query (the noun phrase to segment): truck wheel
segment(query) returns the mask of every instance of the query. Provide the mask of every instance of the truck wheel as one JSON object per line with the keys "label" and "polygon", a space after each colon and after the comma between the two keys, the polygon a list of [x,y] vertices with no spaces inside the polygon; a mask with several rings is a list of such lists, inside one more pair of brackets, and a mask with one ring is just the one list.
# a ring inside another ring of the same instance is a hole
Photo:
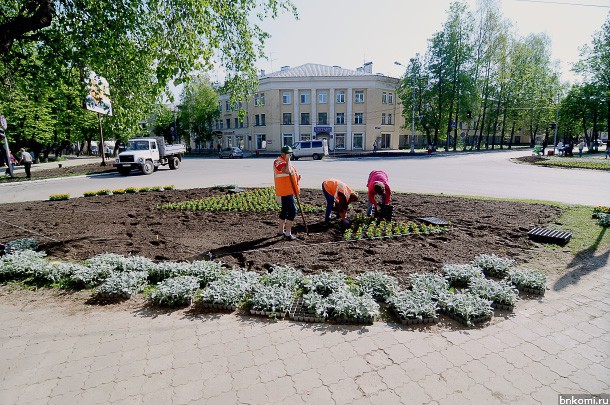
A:
{"label": "truck wheel", "polygon": [[293,155],[291,158],[291,160],[297,161],[299,158],[298,157]]}
{"label": "truck wheel", "polygon": [[235,158],[234,157],[233,154],[230,154],[229,157],[231,159]]}
{"label": "truck wheel", "polygon": [[317,154],[313,154],[313,160],[320,160],[321,157]]}
{"label": "truck wheel", "polygon": [[146,161],[142,167],[142,170],[143,174],[148,175],[152,174],[154,170],[154,166],[152,162],[150,161]]}
{"label": "truck wheel", "polygon": [[121,167],[117,168],[118,172],[120,172],[118,173],[124,176],[129,175],[131,170],[130,168],[126,168]]}
{"label": "truck wheel", "polygon": [[173,170],[178,169],[180,165],[180,161],[179,158],[175,157],[173,157],[169,162],[169,166],[171,170]]}

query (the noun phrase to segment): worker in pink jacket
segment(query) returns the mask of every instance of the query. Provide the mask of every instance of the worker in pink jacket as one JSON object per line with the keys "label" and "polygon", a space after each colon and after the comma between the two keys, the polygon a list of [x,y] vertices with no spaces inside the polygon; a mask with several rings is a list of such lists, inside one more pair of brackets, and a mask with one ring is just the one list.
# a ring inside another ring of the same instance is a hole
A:
{"label": "worker in pink jacket", "polygon": [[[374,170],[369,175],[367,186],[368,192],[367,211],[367,215],[372,215],[374,209],[382,209],[383,206],[388,206],[391,198],[391,190],[388,181],[388,175],[384,171],[378,170]],[[380,196],[379,203],[378,203],[375,196]]]}

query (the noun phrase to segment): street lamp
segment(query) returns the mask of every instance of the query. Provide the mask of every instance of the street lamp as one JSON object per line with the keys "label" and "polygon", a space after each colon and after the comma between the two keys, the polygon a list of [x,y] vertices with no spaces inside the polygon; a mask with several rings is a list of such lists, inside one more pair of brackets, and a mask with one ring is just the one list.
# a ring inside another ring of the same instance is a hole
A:
{"label": "street lamp", "polygon": [[[411,144],[410,153],[414,154],[415,134],[415,69],[413,69],[412,88],[413,88],[412,95],[413,100],[412,103],[412,129]],[[394,64],[406,68],[404,65],[397,61],[395,61]],[[413,65],[415,61],[415,58],[411,58],[409,62]],[[419,54],[416,52],[416,58],[419,58]]]}

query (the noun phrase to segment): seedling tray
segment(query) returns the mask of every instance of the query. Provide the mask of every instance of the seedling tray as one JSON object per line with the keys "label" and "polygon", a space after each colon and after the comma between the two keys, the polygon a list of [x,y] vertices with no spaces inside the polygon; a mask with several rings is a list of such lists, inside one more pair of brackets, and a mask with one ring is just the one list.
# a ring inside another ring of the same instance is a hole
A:
{"label": "seedling tray", "polygon": [[289,319],[296,321],[305,322],[319,323],[324,322],[324,319],[316,316],[316,314],[310,314],[304,306],[302,296],[294,299],[288,312]]}
{"label": "seedling tray", "polygon": [[536,295],[544,296],[545,292],[545,290],[543,289],[536,289],[528,287],[524,287],[516,286],[519,291],[525,293]]}
{"label": "seedling tray", "polygon": [[502,310],[513,311],[514,309],[514,305],[510,305],[499,303],[492,302],[491,305],[494,309]]}
{"label": "seedling tray", "polygon": [[353,318],[337,317],[333,317],[330,319],[334,322],[338,324],[359,325],[369,325],[373,324],[374,320],[374,318]]}
{"label": "seedling tray", "polygon": [[224,310],[231,311],[235,311],[237,308],[237,306],[224,304],[212,303],[202,302],[202,306],[205,308],[214,309]]}
{"label": "seedling tray", "polygon": [[572,232],[553,230],[542,228],[533,228],[528,232],[528,236],[532,241],[551,244],[564,245],[568,243],[572,236]]}
{"label": "seedling tray", "polygon": [[[445,315],[453,319],[466,326],[472,326],[468,325],[468,321],[464,318],[463,317],[451,312],[447,311],[442,311]],[[489,315],[480,317],[474,318],[473,317],[470,321],[472,325],[477,325],[488,321],[491,321],[492,317],[492,315]]]}
{"label": "seedling tray", "polygon": [[449,222],[439,218],[435,217],[423,217],[418,219],[422,221],[429,224],[441,226],[448,226]]}
{"label": "seedling tray", "polygon": [[282,318],[286,317],[287,313],[288,312],[280,312],[262,311],[250,309],[250,314],[255,315],[265,316],[275,318]]}
{"label": "seedling tray", "polygon": [[393,307],[392,310],[397,317],[403,325],[409,325],[430,324],[434,324],[438,322],[439,321],[439,317],[427,318],[418,319],[418,318],[413,319],[407,318],[403,318]]}

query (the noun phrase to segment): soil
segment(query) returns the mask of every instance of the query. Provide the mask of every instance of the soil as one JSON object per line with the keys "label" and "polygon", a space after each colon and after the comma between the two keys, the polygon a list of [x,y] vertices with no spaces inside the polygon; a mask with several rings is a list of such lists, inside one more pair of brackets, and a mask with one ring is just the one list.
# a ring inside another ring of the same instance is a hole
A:
{"label": "soil", "polygon": [[[215,189],[190,189],[147,193],[74,198],[64,201],[49,201],[3,204],[3,225],[0,229],[0,242],[35,236],[52,259],[76,261],[86,259],[103,252],[145,256],[155,260],[189,261],[210,258],[224,262],[229,267],[237,266],[265,273],[274,264],[288,264],[310,273],[338,268],[353,276],[365,271],[380,270],[397,277],[404,286],[410,273],[439,271],[444,263],[466,263],[479,253],[492,253],[516,259],[520,263],[530,261],[535,255],[534,244],[527,239],[527,230],[552,223],[560,214],[559,208],[548,205],[413,194],[393,194],[394,218],[400,221],[416,221],[421,217],[433,216],[452,222],[446,233],[433,236],[406,236],[390,239],[343,242],[341,228],[335,223],[328,227],[323,224],[323,212],[304,214],[310,233],[306,236],[301,217],[297,217],[294,232],[301,240],[292,242],[276,236],[278,212],[259,213],[171,211],[159,209],[160,204],[223,194],[228,191]],[[301,202],[323,206],[325,202],[320,190],[302,190]],[[361,201],[351,205],[350,214],[365,212],[366,203]]]}
{"label": "soil", "polygon": [[[57,168],[34,171],[31,172],[31,179],[26,179],[24,170],[16,171],[14,178],[5,177],[0,180],[3,182],[14,182],[32,180],[36,180],[59,177],[82,175],[116,172],[116,168],[112,167],[112,163],[107,162],[107,166],[102,166],[98,163]],[[6,166],[1,169],[6,170]],[[58,164],[62,164],[62,162],[57,162]]]}

